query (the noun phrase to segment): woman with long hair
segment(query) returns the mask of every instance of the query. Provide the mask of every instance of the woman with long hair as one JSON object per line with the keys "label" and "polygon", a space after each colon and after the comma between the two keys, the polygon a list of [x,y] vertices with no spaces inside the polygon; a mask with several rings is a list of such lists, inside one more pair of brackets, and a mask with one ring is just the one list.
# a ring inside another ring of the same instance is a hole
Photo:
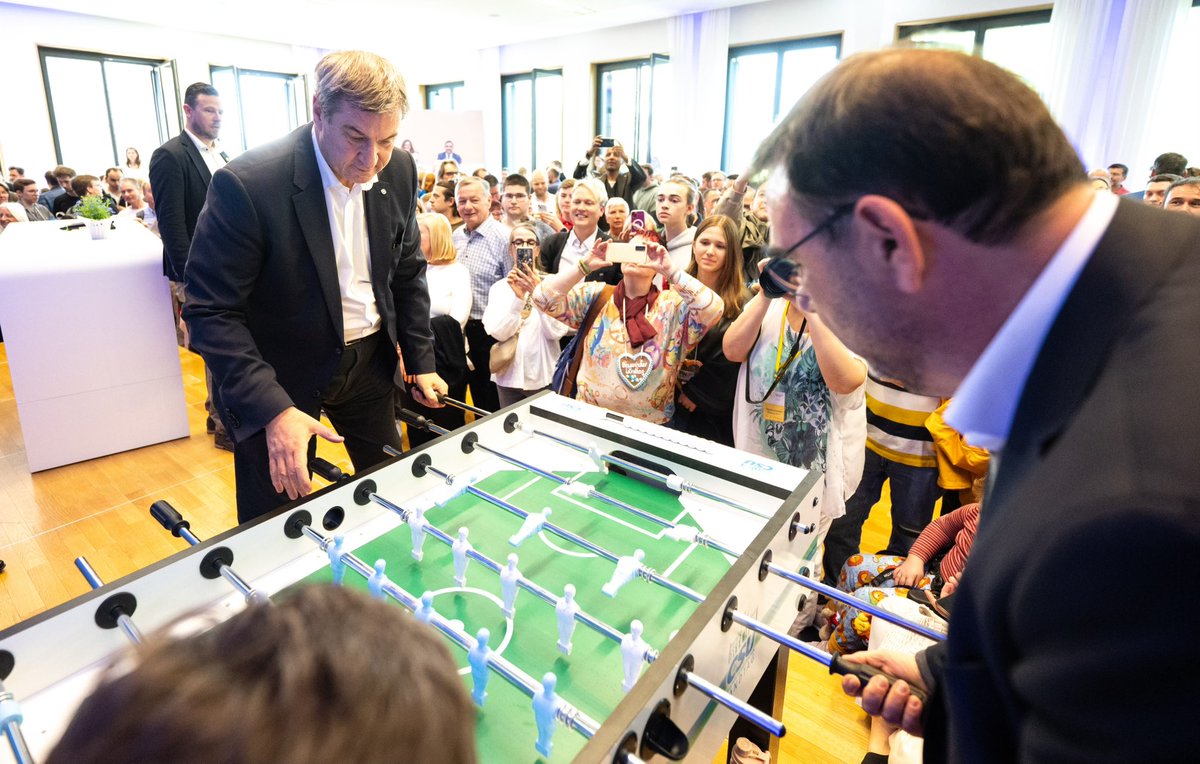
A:
{"label": "woman with long hair", "polygon": [[515,265],[506,279],[493,283],[482,319],[486,332],[498,341],[496,348],[514,340],[516,346],[503,355],[502,368],[496,368],[497,351],[493,349],[492,381],[496,384],[501,408],[506,407],[547,388],[552,380],[556,363],[560,353],[560,339],[569,331],[567,326],[533,308],[532,294],[544,275],[535,269],[540,257],[540,247],[536,227],[527,221],[515,225],[510,234],[510,255]]}
{"label": "woman with long hair", "polygon": [[448,181],[452,183],[457,182],[460,172],[458,163],[451,159],[440,161],[437,177],[437,182]]}
{"label": "woman with long hair", "polygon": [[[435,369],[447,384],[449,396],[460,400],[465,396],[467,364],[463,328],[469,316],[472,303],[470,274],[465,265],[458,262],[449,224],[444,216],[434,213],[424,213],[417,216],[422,252],[428,264],[425,273],[430,301],[431,326],[435,339]],[[404,406],[421,414],[445,428],[454,429],[465,424],[462,412],[451,407],[432,408],[423,406],[406,392],[400,398]],[[409,446],[416,446],[437,436],[408,427]]]}
{"label": "woman with long hair", "polygon": [[136,148],[132,147],[128,147],[125,151],[126,159],[124,164],[126,169],[125,174],[141,178],[142,164],[140,160],[140,154]]}
{"label": "woman with long hair", "polygon": [[429,207],[431,213],[439,214],[446,218],[453,232],[463,225],[463,221],[458,213],[455,196],[455,183],[448,181],[437,181],[429,193]]}
{"label": "woman with long hair", "polygon": [[[707,286],[674,265],[662,245],[647,243],[647,264],[621,263],[622,280],[613,288],[598,280],[579,283],[589,272],[611,265],[605,258],[609,242],[600,242],[574,267],[546,277],[534,291],[534,306],[580,332],[580,361],[574,382],[577,399],[656,424],[667,423],[673,415],[676,383],[684,359],[725,312],[722,298]],[[590,326],[583,327],[594,300],[602,300]],[[658,279],[668,287],[661,290],[654,283]]]}
{"label": "woman with long hair", "polygon": [[741,265],[742,261],[739,232],[733,220],[721,214],[705,218],[698,227],[692,245],[692,259],[686,271],[722,298],[724,310],[718,322],[710,328],[684,363],[674,416],[671,422],[673,428],[732,447],[734,443],[733,422],[734,398],[740,364],[725,358],[722,345],[726,330],[740,314],[750,295],[745,286]]}

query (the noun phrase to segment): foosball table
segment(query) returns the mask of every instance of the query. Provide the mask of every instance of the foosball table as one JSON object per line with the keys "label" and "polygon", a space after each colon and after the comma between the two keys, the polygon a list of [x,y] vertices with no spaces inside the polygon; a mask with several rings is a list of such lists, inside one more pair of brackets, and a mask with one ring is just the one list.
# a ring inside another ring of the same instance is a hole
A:
{"label": "foosball table", "polygon": [[806,577],[820,551],[815,541],[821,476],[545,392],[354,476],[331,475],[335,482],[300,501],[208,540],[195,539],[177,508],[156,502],[151,514],[190,547],[150,567],[104,585],[80,558],[76,563],[96,588],[68,603],[0,632],[0,721],[11,743],[0,755],[33,762],[49,752],[103,668],[133,640],[194,613],[216,621],[310,583],[335,581],[394,601],[446,636],[478,708],[475,733],[481,762],[634,762],[651,758],[711,762],[738,717],[777,738],[786,732],[771,704],[747,702],[782,646],[821,658],[787,635],[801,599],[820,587]]}

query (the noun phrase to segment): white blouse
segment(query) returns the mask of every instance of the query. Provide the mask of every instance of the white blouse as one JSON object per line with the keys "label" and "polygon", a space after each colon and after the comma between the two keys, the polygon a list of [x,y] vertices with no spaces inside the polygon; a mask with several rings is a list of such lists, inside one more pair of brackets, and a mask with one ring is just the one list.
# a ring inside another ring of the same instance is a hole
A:
{"label": "white blouse", "polygon": [[572,330],[567,325],[546,315],[534,307],[522,325],[520,316],[523,303],[515,294],[505,278],[492,285],[482,319],[486,332],[499,341],[509,338],[520,328],[516,354],[510,366],[501,373],[490,375],[493,382],[500,386],[524,390],[538,390],[550,384],[560,352],[559,339]]}
{"label": "white blouse", "polygon": [[469,316],[472,304],[472,295],[469,270],[461,263],[455,262],[448,264],[427,266],[426,277],[431,309],[431,318],[444,315],[450,315],[464,327]]}

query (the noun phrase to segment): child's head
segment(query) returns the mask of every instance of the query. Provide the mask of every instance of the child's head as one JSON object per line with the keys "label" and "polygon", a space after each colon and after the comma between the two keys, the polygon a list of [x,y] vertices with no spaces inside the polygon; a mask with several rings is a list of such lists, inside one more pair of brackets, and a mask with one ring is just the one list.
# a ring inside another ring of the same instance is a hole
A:
{"label": "child's head", "polygon": [[253,764],[276,762],[409,760],[474,764],[474,711],[445,643],[433,630],[405,614],[398,605],[373,600],[361,593],[334,586],[309,586],[275,606],[257,605],[204,632],[181,639],[154,637],[135,653],[133,669],[123,675],[114,667],[81,706],[47,763],[118,762],[223,762]]}

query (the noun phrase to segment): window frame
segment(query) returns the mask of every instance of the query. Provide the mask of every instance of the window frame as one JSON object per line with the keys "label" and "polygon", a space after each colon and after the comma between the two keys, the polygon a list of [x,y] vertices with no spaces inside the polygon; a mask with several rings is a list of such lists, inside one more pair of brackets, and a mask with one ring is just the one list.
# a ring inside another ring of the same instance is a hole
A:
{"label": "window frame", "polygon": [[123,166],[124,156],[120,153],[113,126],[113,111],[108,92],[107,73],[103,64],[107,62],[140,65],[145,65],[151,69],[155,110],[161,142],[165,142],[172,137],[170,122],[164,110],[170,108],[162,82],[162,68],[169,65],[171,69],[175,96],[174,101],[177,123],[181,128],[185,124],[179,80],[177,60],[139,57],[38,45],[39,61],[55,153],[56,162],[61,165],[63,161],[63,156],[46,58],[65,58],[97,62],[100,66],[101,79],[104,84],[104,93],[110,140],[115,166]]}
{"label": "window frame", "polygon": [[509,159],[508,118],[510,107],[505,93],[506,87],[509,83],[524,81],[530,81],[531,117],[530,154],[531,165],[536,167],[538,158],[537,145],[537,77],[556,76],[562,81],[563,75],[563,69],[546,69],[536,68],[527,72],[506,75],[502,75],[500,84],[501,92],[502,158],[502,167],[507,168],[511,166]]}
{"label": "window frame", "polygon": [[428,84],[423,86],[424,106],[425,110],[432,110],[431,101],[431,95],[433,91],[444,89],[450,90],[451,105],[450,110],[455,112],[459,107],[457,103],[459,93],[465,86],[465,81],[458,81]]}
{"label": "window frame", "polygon": [[[670,64],[670,57],[666,54],[652,53],[649,57],[595,64],[595,118],[594,123],[596,135],[604,135],[603,123],[604,119],[604,91],[602,83],[604,73],[635,69],[637,82],[635,96],[634,134],[629,155],[636,162],[653,162],[653,139],[655,88],[655,67],[662,64]],[[641,109],[643,101],[641,89],[643,85],[641,66],[650,65],[649,113],[646,117],[647,133],[643,152],[640,133],[642,120]]]}
{"label": "window frame", "polygon": [[299,73],[290,73],[240,67],[232,64],[213,64],[209,63],[209,84],[214,85],[213,76],[216,72],[231,72],[235,83],[235,94],[238,111],[238,121],[240,145],[243,152],[251,149],[246,140],[246,129],[241,87],[241,77],[243,73],[280,79],[293,91],[293,98],[298,100],[299,110],[293,114],[302,121],[293,128],[312,120],[312,109],[307,75]]}
{"label": "window frame", "polygon": [[959,32],[966,31],[973,31],[975,35],[971,55],[982,58],[983,42],[988,30],[1050,22],[1052,9],[1048,6],[1044,8],[1005,13],[958,17],[940,21],[903,23],[896,25],[895,42],[907,41],[916,32],[925,30],[942,29]]}
{"label": "window frame", "polygon": [[[844,37],[842,32],[768,42],[754,43],[729,47],[727,59],[727,81],[721,156],[721,168],[727,168],[729,149],[728,138],[731,132],[731,120],[734,114],[734,67],[736,58],[745,55],[753,55],[774,52],[776,56],[776,65],[772,113],[774,122],[780,118],[780,103],[782,90],[784,54],[791,51],[813,48],[830,47],[835,48],[837,61],[842,61]],[[741,168],[729,170],[737,172]]]}

